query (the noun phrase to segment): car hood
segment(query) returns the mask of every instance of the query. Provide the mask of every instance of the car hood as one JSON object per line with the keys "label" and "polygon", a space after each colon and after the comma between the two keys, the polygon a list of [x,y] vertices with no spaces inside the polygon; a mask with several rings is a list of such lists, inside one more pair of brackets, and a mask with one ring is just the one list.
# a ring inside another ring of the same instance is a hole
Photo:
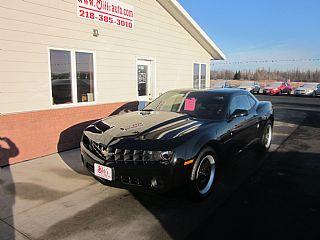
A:
{"label": "car hood", "polygon": [[314,90],[314,88],[310,87],[309,87],[300,87],[295,90],[302,91]]}
{"label": "car hood", "polygon": [[108,145],[113,141],[125,139],[128,140],[136,140],[140,141],[149,140],[168,140],[180,137],[194,131],[209,122],[208,120],[200,120],[188,117],[188,115],[170,112],[149,112],[139,111],[111,117],[103,119],[90,126],[85,130],[85,134],[94,141]]}
{"label": "car hood", "polygon": [[281,87],[265,87],[264,90],[268,90],[279,89]]}

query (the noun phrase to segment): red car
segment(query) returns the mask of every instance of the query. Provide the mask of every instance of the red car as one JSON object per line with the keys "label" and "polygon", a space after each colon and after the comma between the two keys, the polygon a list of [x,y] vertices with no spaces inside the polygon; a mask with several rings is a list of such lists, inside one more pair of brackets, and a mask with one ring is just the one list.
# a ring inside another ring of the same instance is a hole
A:
{"label": "red car", "polygon": [[290,83],[286,82],[272,82],[274,83],[267,84],[263,91],[264,94],[274,95],[287,94],[292,94],[294,89]]}

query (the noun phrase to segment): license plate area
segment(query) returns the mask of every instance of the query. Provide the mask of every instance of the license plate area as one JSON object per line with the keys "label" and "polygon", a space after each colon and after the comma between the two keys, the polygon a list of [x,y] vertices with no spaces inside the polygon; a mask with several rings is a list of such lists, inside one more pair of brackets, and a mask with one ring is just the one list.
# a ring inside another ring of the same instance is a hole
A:
{"label": "license plate area", "polygon": [[109,181],[113,181],[114,180],[114,176],[115,174],[113,169],[96,163],[94,165],[94,175],[101,178]]}

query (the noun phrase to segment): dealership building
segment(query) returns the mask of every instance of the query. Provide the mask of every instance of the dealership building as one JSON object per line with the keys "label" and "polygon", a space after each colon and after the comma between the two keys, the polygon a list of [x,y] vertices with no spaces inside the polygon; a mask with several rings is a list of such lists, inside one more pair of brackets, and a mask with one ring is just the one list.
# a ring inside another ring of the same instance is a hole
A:
{"label": "dealership building", "polygon": [[83,128],[95,120],[113,114],[138,109],[142,102],[150,101],[168,90],[183,88],[191,88],[202,89],[210,86],[210,60],[221,60],[225,58],[221,51],[176,0],[11,0],[1,2],[0,41],[0,138],[1,142],[0,153],[0,165],[3,166],[78,147]]}

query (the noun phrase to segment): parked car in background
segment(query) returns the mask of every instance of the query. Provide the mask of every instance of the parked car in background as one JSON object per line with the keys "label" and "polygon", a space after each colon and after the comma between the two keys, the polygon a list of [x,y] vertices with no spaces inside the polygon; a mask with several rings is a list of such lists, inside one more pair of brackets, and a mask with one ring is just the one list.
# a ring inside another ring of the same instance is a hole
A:
{"label": "parked car in background", "polygon": [[251,81],[243,81],[245,82],[241,82],[238,88],[239,88],[243,90],[249,91],[249,92],[258,94],[260,92],[260,88],[261,88],[259,84],[257,82]]}
{"label": "parked car in background", "polygon": [[229,82],[228,81],[220,80],[222,81],[218,80],[214,80],[212,81],[211,82],[211,89],[227,88],[231,88],[231,86]]}
{"label": "parked car in background", "polygon": [[140,111],[124,114],[103,119],[89,126],[84,132],[81,143],[81,153],[83,164],[94,177],[103,184],[123,188],[141,189],[161,192],[187,184],[193,196],[197,198],[205,198],[215,189],[216,177],[220,175],[221,168],[219,163],[226,160],[227,155],[239,153],[245,148],[254,144],[261,150],[266,151],[270,148],[272,137],[274,118],[274,112],[271,102],[259,101],[249,92],[237,89],[217,89],[215,90],[179,90],[167,92],[152,102]]}
{"label": "parked car in background", "polygon": [[320,95],[320,83],[305,83],[305,84],[300,87],[299,87],[294,91],[294,95],[297,96],[311,96],[316,97],[314,96]]}
{"label": "parked car in background", "polygon": [[263,90],[263,94],[275,95],[288,94],[293,94],[294,89],[292,85],[290,83],[286,82],[274,82],[266,85],[266,86]]}

